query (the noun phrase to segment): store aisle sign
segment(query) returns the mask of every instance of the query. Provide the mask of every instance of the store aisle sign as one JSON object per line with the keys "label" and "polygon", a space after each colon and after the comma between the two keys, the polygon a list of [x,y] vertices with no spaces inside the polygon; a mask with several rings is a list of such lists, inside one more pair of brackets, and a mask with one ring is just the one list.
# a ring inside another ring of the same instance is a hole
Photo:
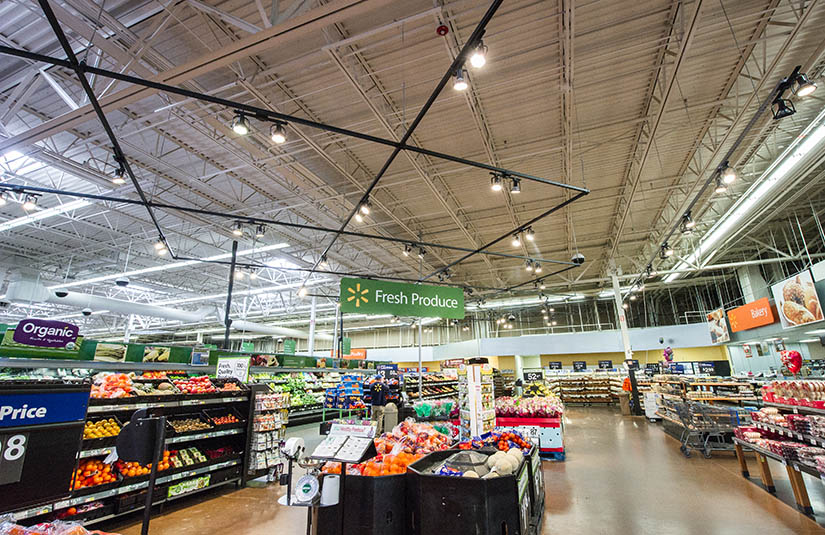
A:
{"label": "store aisle sign", "polygon": [[613,364],[612,360],[600,360],[599,359],[598,364],[599,369],[611,369],[613,368]]}
{"label": "store aisle sign", "polygon": [[585,371],[587,366],[585,361],[573,361],[573,370],[576,371]]}
{"label": "store aisle sign", "polygon": [[20,344],[39,347],[64,348],[73,348],[79,333],[79,326],[59,321],[34,318],[27,318],[19,322],[13,333],[13,341]]}
{"label": "store aisle sign", "polygon": [[13,427],[83,421],[86,417],[86,413],[89,397],[87,392],[73,392],[71,393],[51,393],[47,395],[25,394],[16,394],[0,395],[0,428]]}
{"label": "store aisle sign", "polygon": [[561,370],[562,368],[562,362],[560,361],[552,361],[548,362],[548,369],[553,370]]}
{"label": "store aisle sign", "polygon": [[771,324],[776,321],[772,307],[768,298],[762,298],[731,310],[727,314],[730,324],[730,328],[732,332],[739,332]]}
{"label": "store aisle sign", "polygon": [[465,318],[463,289],[451,287],[398,283],[365,279],[342,278],[340,285],[340,300],[342,313],[358,313],[370,315],[387,314],[398,316],[419,317],[433,317],[459,319]]}
{"label": "store aisle sign", "polygon": [[216,377],[220,379],[229,379],[233,378],[244,383],[248,381],[250,357],[222,357],[218,359],[216,371]]}

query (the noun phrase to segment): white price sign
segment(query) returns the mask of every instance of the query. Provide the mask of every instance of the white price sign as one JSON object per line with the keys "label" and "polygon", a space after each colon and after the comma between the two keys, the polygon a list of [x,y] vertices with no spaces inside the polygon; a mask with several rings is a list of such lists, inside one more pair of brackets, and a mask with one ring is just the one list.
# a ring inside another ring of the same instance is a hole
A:
{"label": "white price sign", "polygon": [[19,482],[20,480],[25,459],[28,437],[28,433],[19,433],[11,435],[0,435],[0,486],[11,483]]}
{"label": "white price sign", "polygon": [[248,380],[250,357],[223,357],[218,359],[216,373],[217,378],[222,379],[233,378],[245,383]]}

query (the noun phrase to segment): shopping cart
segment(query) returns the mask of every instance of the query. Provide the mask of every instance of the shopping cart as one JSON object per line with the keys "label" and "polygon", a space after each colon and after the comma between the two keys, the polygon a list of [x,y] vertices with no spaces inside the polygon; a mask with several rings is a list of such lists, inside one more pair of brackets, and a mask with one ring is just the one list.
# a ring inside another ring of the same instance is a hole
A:
{"label": "shopping cart", "polygon": [[688,401],[674,403],[677,414],[683,427],[680,439],[681,444],[680,450],[686,457],[690,457],[692,449],[700,449],[706,458],[711,458],[711,451],[732,451],[734,447],[730,438],[735,428],[741,425],[747,425],[750,421],[750,412],[746,409],[738,407],[717,406],[698,402]]}

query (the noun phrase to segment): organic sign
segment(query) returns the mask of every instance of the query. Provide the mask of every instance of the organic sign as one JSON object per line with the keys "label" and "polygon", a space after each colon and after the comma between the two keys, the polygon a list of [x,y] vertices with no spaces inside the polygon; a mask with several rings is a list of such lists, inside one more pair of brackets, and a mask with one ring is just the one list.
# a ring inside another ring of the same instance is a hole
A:
{"label": "organic sign", "polygon": [[612,369],[613,365],[612,360],[600,360],[599,359],[598,364],[599,369]]}
{"label": "organic sign", "polygon": [[216,373],[216,378],[234,378],[242,382],[248,382],[249,366],[250,359],[247,357],[223,357],[218,359]]}
{"label": "organic sign", "polygon": [[79,333],[79,327],[68,323],[52,320],[32,318],[27,318],[19,322],[13,333],[13,341],[20,344],[40,347],[63,348],[72,348],[75,343]]}
{"label": "organic sign", "polygon": [[769,298],[762,298],[731,310],[727,313],[730,324],[731,332],[737,332],[742,331],[774,323],[776,320],[770,302]]}
{"label": "organic sign", "polygon": [[586,361],[573,361],[573,367],[574,371],[582,371],[586,370]]}
{"label": "organic sign", "polygon": [[340,300],[342,313],[359,313],[371,315],[388,314],[399,316],[452,318],[463,319],[465,315],[463,290],[459,288],[401,283],[363,279],[342,278],[340,288]]}

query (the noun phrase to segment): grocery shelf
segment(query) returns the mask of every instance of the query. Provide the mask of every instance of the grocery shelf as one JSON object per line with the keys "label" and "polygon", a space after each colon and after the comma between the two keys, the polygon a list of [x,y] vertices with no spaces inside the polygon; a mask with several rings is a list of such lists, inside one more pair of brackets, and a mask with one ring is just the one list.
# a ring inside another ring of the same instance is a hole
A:
{"label": "grocery shelf", "polygon": [[771,402],[763,402],[763,405],[773,407],[780,408],[791,411],[795,413],[811,414],[818,415],[825,415],[825,409],[821,409],[810,407],[783,404]]}
{"label": "grocery shelf", "polygon": [[[184,407],[221,404],[240,402],[248,402],[249,398],[245,396],[199,399],[187,399],[171,401],[133,403],[120,403],[108,405],[90,405],[87,410],[88,414],[103,413],[118,411],[133,410],[163,407]],[[188,394],[181,394],[180,395],[185,396]]]}
{"label": "grocery shelf", "polygon": [[785,436],[809,443],[816,446],[825,447],[825,438],[822,438],[796,432],[787,428],[761,422],[753,422],[753,427],[777,433],[777,434]]}
{"label": "grocery shelf", "polygon": [[166,439],[166,444],[179,443],[219,437],[245,433],[245,428],[234,428],[230,429],[215,431],[210,431],[196,434],[180,436],[173,436]]}
{"label": "grocery shelf", "polygon": [[760,447],[750,442],[738,438],[734,438],[734,443],[738,444],[743,447],[765,456],[781,462],[785,466],[790,466],[797,470],[819,478],[820,476],[818,470],[807,465],[794,461],[786,459],[786,458],[771,451]]}
{"label": "grocery shelf", "polygon": [[447,397],[457,397],[459,392],[454,392],[441,394],[429,395],[425,395],[422,397],[410,397],[410,401],[416,401],[422,399],[426,400],[429,399],[435,399]]}

